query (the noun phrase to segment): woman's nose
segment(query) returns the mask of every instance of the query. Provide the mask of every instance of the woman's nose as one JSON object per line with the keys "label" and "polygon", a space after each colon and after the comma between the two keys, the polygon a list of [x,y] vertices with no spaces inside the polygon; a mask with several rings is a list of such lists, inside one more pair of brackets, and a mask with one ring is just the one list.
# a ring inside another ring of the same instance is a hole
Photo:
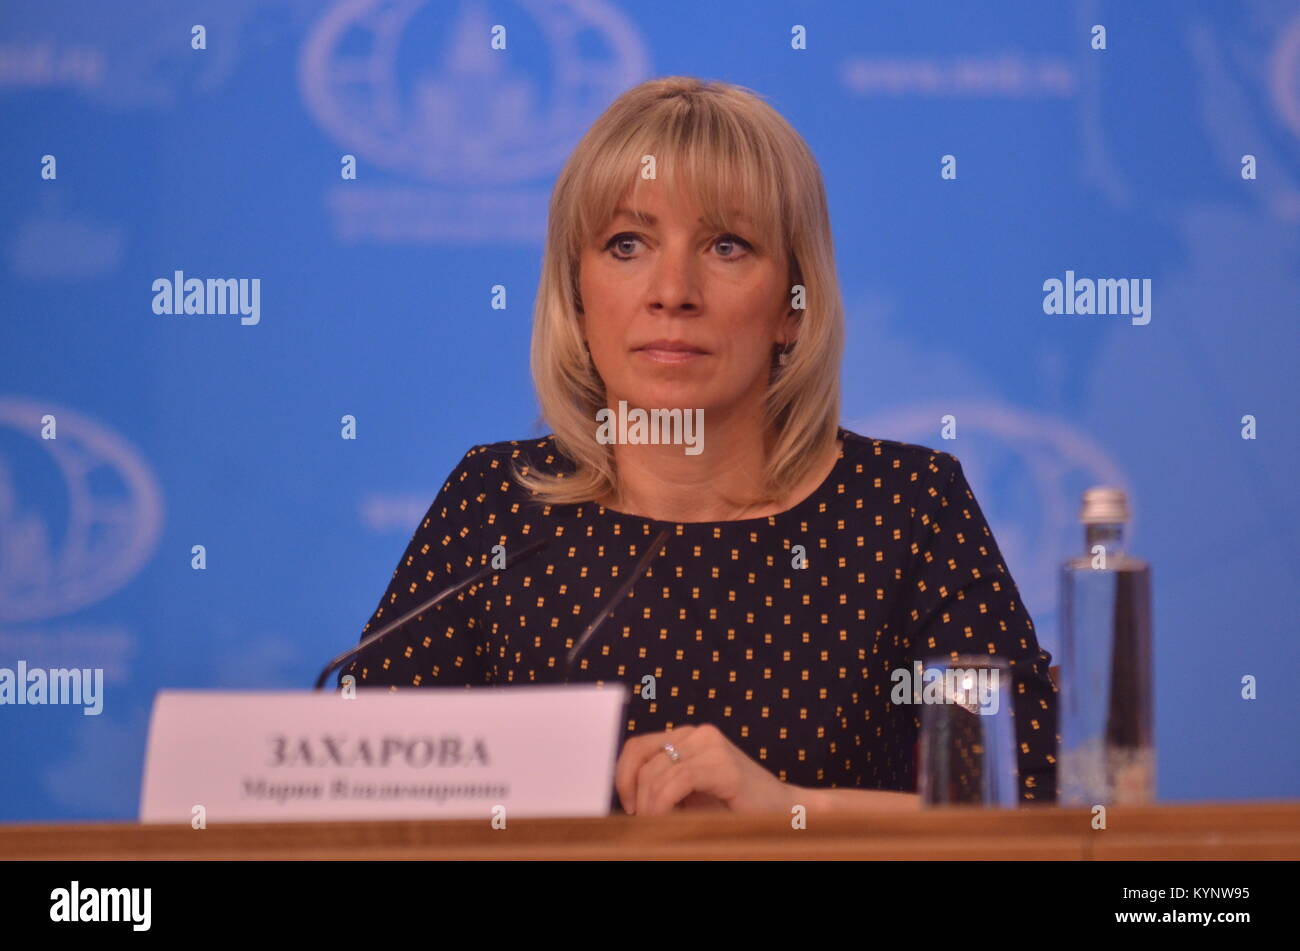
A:
{"label": "woman's nose", "polygon": [[698,261],[689,248],[683,245],[666,244],[657,254],[647,291],[647,303],[649,307],[674,315],[695,313],[699,310],[701,290]]}

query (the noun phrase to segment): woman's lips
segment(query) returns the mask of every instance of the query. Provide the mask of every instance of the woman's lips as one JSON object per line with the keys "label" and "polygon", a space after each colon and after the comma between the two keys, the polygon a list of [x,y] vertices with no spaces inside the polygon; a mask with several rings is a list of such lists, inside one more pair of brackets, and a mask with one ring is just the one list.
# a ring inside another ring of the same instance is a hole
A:
{"label": "woman's lips", "polygon": [[674,364],[680,364],[695,360],[707,355],[707,351],[694,345],[680,341],[658,340],[637,348],[635,352],[655,362]]}
{"label": "woman's lips", "polygon": [[699,351],[668,350],[653,348],[643,348],[635,352],[652,361],[668,364],[681,364],[696,360],[705,355]]}

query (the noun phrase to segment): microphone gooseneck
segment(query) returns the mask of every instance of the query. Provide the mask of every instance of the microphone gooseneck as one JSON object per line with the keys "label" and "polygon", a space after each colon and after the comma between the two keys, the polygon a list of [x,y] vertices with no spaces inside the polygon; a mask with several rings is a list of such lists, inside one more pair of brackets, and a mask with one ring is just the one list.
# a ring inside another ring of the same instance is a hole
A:
{"label": "microphone gooseneck", "polygon": [[496,572],[506,570],[537,553],[548,546],[548,540],[538,540],[518,550],[508,558],[504,568],[498,569],[490,565],[465,579],[445,589],[374,633],[361,640],[358,644],[335,657],[321,672],[315,683],[314,690],[321,690],[331,673],[404,624],[435,607],[444,600],[481,581]]}
{"label": "microphone gooseneck", "polygon": [[669,533],[670,528],[664,528],[649,545],[627,578],[613,596],[606,601],[602,608],[575,643],[566,656],[565,669],[565,682],[568,682],[574,662],[593,635],[633,586],[647,571],[652,560],[658,553]]}

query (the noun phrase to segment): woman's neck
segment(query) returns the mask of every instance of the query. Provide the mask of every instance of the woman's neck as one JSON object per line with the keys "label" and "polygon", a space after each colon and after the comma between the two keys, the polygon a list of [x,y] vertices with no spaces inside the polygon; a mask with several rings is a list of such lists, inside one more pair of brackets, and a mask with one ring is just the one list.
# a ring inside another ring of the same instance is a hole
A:
{"label": "woman's neck", "polygon": [[711,426],[705,452],[698,455],[687,455],[679,445],[617,444],[613,446],[619,489],[618,499],[604,500],[608,506],[633,515],[669,522],[714,522],[766,516],[784,511],[812,493],[828,475],[838,457],[838,441],[805,478],[782,499],[761,501],[765,494],[764,478],[770,445],[766,435],[759,427]]}

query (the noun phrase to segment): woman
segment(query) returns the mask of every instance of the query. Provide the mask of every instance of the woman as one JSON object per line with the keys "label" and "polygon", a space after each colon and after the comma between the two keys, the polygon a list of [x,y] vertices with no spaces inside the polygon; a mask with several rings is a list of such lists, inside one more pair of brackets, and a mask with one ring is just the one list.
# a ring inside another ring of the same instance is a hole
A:
{"label": "woman", "polygon": [[[474,447],[453,471],[412,540],[366,630],[400,615],[437,591],[539,538],[551,542],[542,553],[405,625],[346,667],[361,687],[560,683],[579,634],[609,606],[572,667],[570,679],[635,686],[615,781],[628,812],[654,814],[681,808],[836,811],[915,807],[918,708],[891,703],[891,672],[937,655],[996,654],[1009,660],[1018,679],[1015,705],[1023,799],[1051,801],[1055,794],[1055,693],[1029,617],[957,460],[944,452],[855,434],[837,426],[843,323],[827,208],[819,169],[802,139],[774,110],[743,88],[677,77],[648,82],[622,95],[582,138],[554,188],[533,332],[532,371],[550,436]],[[606,604],[639,566],[644,573],[612,606]],[[651,435],[633,420],[639,410],[662,424]]]}

